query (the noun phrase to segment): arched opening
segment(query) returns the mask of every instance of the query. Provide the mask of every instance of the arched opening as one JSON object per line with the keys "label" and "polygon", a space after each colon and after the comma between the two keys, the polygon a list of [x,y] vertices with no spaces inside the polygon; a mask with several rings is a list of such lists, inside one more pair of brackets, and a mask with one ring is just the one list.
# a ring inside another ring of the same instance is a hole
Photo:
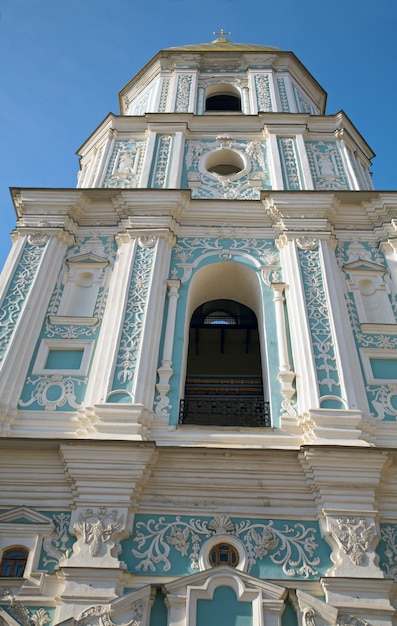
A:
{"label": "arched opening", "polygon": [[205,110],[210,112],[213,111],[218,111],[241,112],[241,100],[240,95],[236,88],[228,84],[216,84],[218,85],[213,85],[207,89]]}
{"label": "arched opening", "polygon": [[230,149],[219,149],[210,153],[205,160],[205,167],[208,172],[217,174],[221,176],[228,176],[239,173],[245,168],[245,164],[240,154]]}
{"label": "arched opening", "polygon": [[9,577],[22,578],[25,569],[28,556],[28,550],[21,546],[17,546],[4,551],[0,565],[0,577]]}
{"label": "arched opening", "polygon": [[255,301],[257,284],[252,280],[255,275],[251,270],[234,263],[222,263],[203,268],[201,275],[193,286],[192,305],[197,300],[198,294],[205,292],[210,296],[216,289],[220,295],[232,296],[205,301],[196,306],[190,319],[184,393],[180,405],[179,423],[201,426],[236,426],[259,427],[270,426],[269,403],[265,401],[263,380],[261,340],[256,312],[249,306],[233,298],[238,291],[242,299]]}

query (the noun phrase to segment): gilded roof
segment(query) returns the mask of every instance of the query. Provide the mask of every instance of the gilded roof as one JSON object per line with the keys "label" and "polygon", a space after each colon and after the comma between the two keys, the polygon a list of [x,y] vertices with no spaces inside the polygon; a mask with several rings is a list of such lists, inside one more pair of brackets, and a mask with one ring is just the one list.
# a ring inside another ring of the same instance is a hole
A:
{"label": "gilded roof", "polygon": [[168,48],[167,51],[178,52],[193,52],[224,51],[231,52],[229,51],[240,52],[260,52],[279,51],[280,48],[268,46],[264,46],[255,44],[235,43],[223,37],[221,37],[209,43],[194,44]]}

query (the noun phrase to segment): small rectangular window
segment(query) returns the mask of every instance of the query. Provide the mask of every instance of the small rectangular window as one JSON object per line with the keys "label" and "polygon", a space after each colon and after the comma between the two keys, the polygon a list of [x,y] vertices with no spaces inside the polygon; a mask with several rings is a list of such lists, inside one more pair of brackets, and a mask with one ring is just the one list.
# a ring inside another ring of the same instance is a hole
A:
{"label": "small rectangular window", "polygon": [[33,375],[42,375],[47,376],[50,374],[75,375],[87,376],[90,361],[94,345],[92,341],[82,340],[65,340],[43,339],[40,344],[35,362],[32,371]]}
{"label": "small rectangular window", "polygon": [[68,350],[51,349],[50,347],[45,364],[44,369],[59,370],[80,370],[84,353],[84,349]]}
{"label": "small rectangular window", "polygon": [[374,379],[391,380],[397,381],[397,359],[392,359],[370,358],[370,364]]}

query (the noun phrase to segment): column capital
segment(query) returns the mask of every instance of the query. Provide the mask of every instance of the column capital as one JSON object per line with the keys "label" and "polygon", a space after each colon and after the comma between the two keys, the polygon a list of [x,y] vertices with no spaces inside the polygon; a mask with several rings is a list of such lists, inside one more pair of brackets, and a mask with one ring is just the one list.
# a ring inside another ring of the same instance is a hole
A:
{"label": "column capital", "polygon": [[286,287],[286,284],[283,282],[272,282],[270,285],[271,289],[275,292],[275,299],[277,296],[276,294],[283,295]]}

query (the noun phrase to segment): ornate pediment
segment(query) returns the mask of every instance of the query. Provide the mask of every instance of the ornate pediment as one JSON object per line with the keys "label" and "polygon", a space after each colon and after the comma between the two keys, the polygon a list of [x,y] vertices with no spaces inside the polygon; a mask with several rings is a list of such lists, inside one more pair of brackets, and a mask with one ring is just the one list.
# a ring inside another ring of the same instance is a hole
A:
{"label": "ornate pediment", "polygon": [[367,273],[369,272],[373,272],[377,274],[383,274],[388,271],[385,266],[369,261],[362,259],[357,260],[343,265],[343,269],[346,273],[357,272],[363,272]]}
{"label": "ornate pediment", "polygon": [[41,524],[47,526],[52,526],[52,520],[31,508],[24,506],[20,506],[7,511],[0,514],[0,524],[23,524],[27,525],[32,524]]}
{"label": "ornate pediment", "polygon": [[287,595],[287,590],[286,588],[255,577],[229,566],[219,566],[211,569],[202,571],[196,574],[179,578],[165,585],[167,592],[173,595],[184,595],[190,587],[206,589],[223,585],[230,586],[238,590],[237,596],[243,591],[241,590],[260,592],[263,599],[274,600],[283,600]]}
{"label": "ornate pediment", "polygon": [[68,257],[65,261],[69,264],[79,264],[83,263],[92,264],[99,264],[103,265],[108,263],[107,257],[97,254],[90,252],[86,252],[88,253],[79,254],[72,256]]}

